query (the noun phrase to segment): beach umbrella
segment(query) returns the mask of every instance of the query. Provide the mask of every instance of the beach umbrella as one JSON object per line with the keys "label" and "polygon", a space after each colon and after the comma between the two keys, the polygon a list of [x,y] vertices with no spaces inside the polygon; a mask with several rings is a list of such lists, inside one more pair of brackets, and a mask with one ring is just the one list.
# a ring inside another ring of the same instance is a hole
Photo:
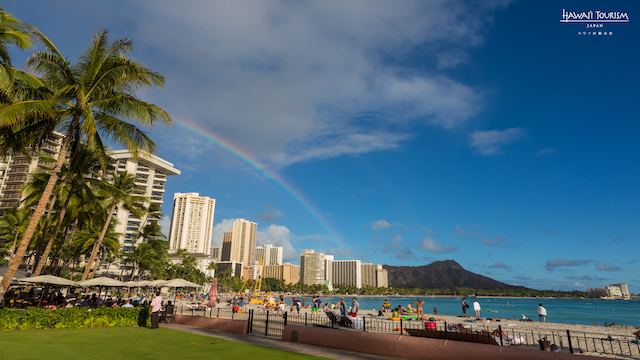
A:
{"label": "beach umbrella", "polygon": [[152,287],[165,286],[165,284],[169,281],[165,280],[156,280],[148,282],[147,286]]}
{"label": "beach umbrella", "polygon": [[51,275],[44,275],[40,276],[32,277],[27,277],[19,279],[19,281],[31,283],[43,284],[46,285],[69,286],[78,286],[78,283],[70,280],[55,276]]}
{"label": "beach umbrella", "polygon": [[145,280],[144,281],[132,282],[131,281],[127,283],[135,283],[137,284],[133,287],[146,287],[150,286],[151,281]]}
{"label": "beach umbrella", "polygon": [[217,278],[213,278],[210,290],[209,291],[209,301],[207,305],[210,307],[215,307],[216,305],[216,301],[218,293],[217,284]]}
{"label": "beach umbrella", "polygon": [[104,287],[121,287],[125,286],[125,283],[121,281],[114,279],[106,277],[97,277],[99,278],[94,278],[92,279],[79,282],[79,284],[83,287],[95,286]]}
{"label": "beach umbrella", "polygon": [[173,279],[163,284],[163,286],[170,287],[194,287],[198,288],[202,286],[201,285],[182,279]]}

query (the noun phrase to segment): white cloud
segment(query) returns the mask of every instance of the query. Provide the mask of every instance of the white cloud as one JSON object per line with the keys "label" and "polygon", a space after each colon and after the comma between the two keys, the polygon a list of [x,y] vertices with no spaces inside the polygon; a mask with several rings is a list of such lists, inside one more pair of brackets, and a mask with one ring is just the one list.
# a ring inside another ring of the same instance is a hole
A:
{"label": "white cloud", "polygon": [[261,246],[267,244],[271,244],[279,247],[283,247],[283,259],[286,261],[294,261],[299,260],[299,252],[294,249],[291,243],[293,237],[289,229],[285,226],[272,224],[267,227],[262,229],[257,232],[256,241],[256,246]]}
{"label": "white cloud", "polygon": [[502,154],[502,146],[510,144],[520,139],[526,135],[527,131],[526,129],[519,127],[517,128],[509,128],[504,130],[476,131],[472,132],[468,137],[469,147],[474,149],[475,152],[486,156]]}
{"label": "white cloud", "polygon": [[[175,115],[196,123],[235,143],[272,166],[284,166],[296,162],[398,148],[409,136],[408,128],[401,125],[411,121],[449,128],[457,126],[479,112],[482,106],[482,90],[459,82],[441,72],[440,68],[453,67],[465,61],[469,49],[482,45],[484,35],[491,24],[493,12],[504,7],[509,1],[482,2],[474,5],[444,1],[406,1],[400,6],[390,1],[313,1],[301,2],[279,1],[231,1],[227,2],[191,1],[189,6],[166,0],[150,3],[122,4],[146,15],[136,18],[134,37],[153,57],[143,62],[168,77],[169,81],[163,92],[152,92],[154,102],[162,104]],[[421,53],[419,69],[401,64],[396,59]]]}
{"label": "white cloud", "polygon": [[423,239],[422,243],[418,245],[419,248],[426,251],[434,253],[447,253],[454,252],[458,250],[459,246],[451,247],[445,247],[441,241],[438,241],[427,237]]}
{"label": "white cloud", "polygon": [[392,224],[385,220],[379,220],[372,222],[368,225],[370,226],[372,230],[376,230],[385,229],[389,228],[393,226],[401,226],[403,225],[398,222]]}

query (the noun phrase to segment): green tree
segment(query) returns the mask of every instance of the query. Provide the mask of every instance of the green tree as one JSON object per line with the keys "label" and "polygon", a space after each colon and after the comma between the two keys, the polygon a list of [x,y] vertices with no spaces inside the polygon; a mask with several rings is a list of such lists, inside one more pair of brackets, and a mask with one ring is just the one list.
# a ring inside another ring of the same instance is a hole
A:
{"label": "green tree", "polygon": [[[136,97],[136,92],[140,87],[162,86],[164,82],[163,76],[128,58],[126,54],[132,51],[132,41],[128,39],[116,39],[110,41],[107,30],[99,30],[76,64],[71,63],[46,36],[32,26],[31,33],[44,45],[45,51],[34,53],[27,61],[26,68],[39,75],[49,90],[48,96],[0,105],[0,126],[5,127],[23,126],[41,118],[40,123],[53,123],[66,134],[55,166],[15,256],[19,263],[24,255],[50,197],[73,141],[84,141],[96,147],[106,167],[106,156],[104,148],[104,137],[127,147],[136,158],[139,153],[155,153],[156,145],[141,129],[126,120],[132,120],[149,127],[158,122],[171,124],[171,117],[158,106],[142,101]],[[0,295],[3,295],[18,266],[14,263],[9,268],[0,285]]]}
{"label": "green tree", "polygon": [[0,220],[0,236],[10,239],[11,247],[9,261],[11,263],[13,259],[16,247],[20,237],[24,232],[30,220],[31,215],[29,209],[13,207]]}
{"label": "green tree", "polygon": [[112,217],[116,209],[119,205],[138,217],[145,210],[142,204],[146,199],[145,197],[133,195],[136,191],[135,176],[125,171],[121,173],[111,172],[108,181],[112,183],[107,185],[106,181],[102,183],[101,187],[107,198],[105,204],[108,208],[107,213],[107,218],[102,231],[102,235],[98,238],[85,268],[82,280],[86,279],[89,273],[91,267],[96,258],[99,249]]}

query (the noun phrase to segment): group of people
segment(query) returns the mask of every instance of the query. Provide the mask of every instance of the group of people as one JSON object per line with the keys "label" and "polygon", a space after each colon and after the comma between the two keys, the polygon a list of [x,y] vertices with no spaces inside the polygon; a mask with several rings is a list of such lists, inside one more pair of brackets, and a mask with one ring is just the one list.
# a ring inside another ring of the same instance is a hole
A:
{"label": "group of people", "polygon": [[[546,308],[544,307],[542,303],[539,303],[537,310],[540,322],[546,322],[547,312]],[[474,299],[473,305],[473,309],[475,313],[476,319],[480,319],[480,315],[481,307],[477,299]],[[466,317],[466,310],[470,307],[468,302],[464,297],[461,302],[462,307],[463,317]],[[522,321],[532,321],[524,315],[522,315]]]}
{"label": "group of people", "polygon": [[[389,302],[386,298],[378,314],[380,316],[385,316],[389,318],[395,317],[398,315],[410,315],[415,314],[418,319],[424,319],[426,318],[424,314],[423,305],[426,302],[418,298],[419,301],[408,304],[407,308],[401,305],[396,306],[395,309]],[[434,314],[437,314],[437,310],[438,309],[434,308]],[[412,306],[415,305],[415,308]]]}

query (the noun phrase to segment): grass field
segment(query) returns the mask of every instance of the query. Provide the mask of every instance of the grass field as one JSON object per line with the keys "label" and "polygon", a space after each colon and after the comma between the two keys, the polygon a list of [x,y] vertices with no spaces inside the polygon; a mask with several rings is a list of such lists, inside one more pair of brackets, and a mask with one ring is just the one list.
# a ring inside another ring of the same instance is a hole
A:
{"label": "grass field", "polygon": [[93,360],[104,359],[155,359],[253,359],[262,360],[275,359],[279,360],[296,359],[324,359],[319,357],[295,353],[212,337],[191,334],[168,329],[152,329],[135,327],[113,328],[1,331],[0,335],[0,359],[14,360],[23,359],[89,359]]}

